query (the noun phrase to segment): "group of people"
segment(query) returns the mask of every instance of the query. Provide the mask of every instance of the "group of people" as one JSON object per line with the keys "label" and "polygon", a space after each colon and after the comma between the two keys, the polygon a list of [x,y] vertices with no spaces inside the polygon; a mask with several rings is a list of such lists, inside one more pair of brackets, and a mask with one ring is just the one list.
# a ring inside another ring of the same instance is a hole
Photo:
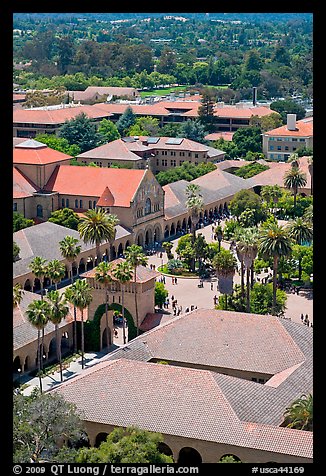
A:
{"label": "group of people", "polygon": [[177,281],[178,283],[177,278],[177,277],[172,277],[172,285],[177,285]]}

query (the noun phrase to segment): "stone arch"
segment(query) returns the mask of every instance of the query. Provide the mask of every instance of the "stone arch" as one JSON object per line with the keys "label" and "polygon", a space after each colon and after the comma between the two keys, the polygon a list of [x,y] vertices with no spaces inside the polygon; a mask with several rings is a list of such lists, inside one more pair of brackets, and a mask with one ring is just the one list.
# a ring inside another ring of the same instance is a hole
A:
{"label": "stone arch", "polygon": [[173,458],[173,453],[170,447],[165,443],[164,442],[160,442],[158,445],[158,450],[162,453]]}
{"label": "stone arch", "polygon": [[79,262],[79,266],[78,267],[79,273],[82,273],[86,271],[86,267],[84,258],[81,258]]}
{"label": "stone arch", "polygon": [[115,259],[117,258],[117,254],[116,249],[114,245],[112,245],[111,250],[111,254],[110,252],[111,258],[111,259]]}
{"label": "stone arch", "polygon": [[91,255],[87,257],[86,269],[87,271],[93,269],[94,265],[94,257]]}
{"label": "stone arch", "polygon": [[164,238],[168,238],[169,236],[169,228],[167,224],[165,227],[164,234]]}
{"label": "stone arch", "polygon": [[154,229],[153,237],[153,241],[156,242],[160,242],[161,240],[161,229],[160,225],[156,225]]}
{"label": "stone arch", "polygon": [[151,199],[148,197],[146,200],[145,204],[144,213],[146,215],[150,214],[151,212],[152,207],[151,203]]}
{"label": "stone arch", "polygon": [[125,245],[125,250],[127,250],[130,245],[130,243],[128,239]]}
{"label": "stone arch", "polygon": [[25,372],[29,370],[30,370],[30,357],[27,355],[25,359],[24,365],[23,372]]}
{"label": "stone arch", "polygon": [[187,224],[188,222],[188,228],[191,229],[192,223],[191,217],[189,215],[188,219]]}
{"label": "stone arch", "polygon": [[204,212],[204,218],[206,218],[207,220],[208,214],[207,209],[205,209]]}
{"label": "stone arch", "polygon": [[178,220],[176,226],[176,233],[182,232],[181,231],[181,222],[182,221]]}
{"label": "stone arch", "polygon": [[33,292],[36,292],[40,290],[41,288],[41,283],[39,278],[36,278],[34,279]]}
{"label": "stone arch", "polygon": [[32,287],[30,279],[27,279],[24,284],[24,285],[23,289],[27,291],[32,291]]}
{"label": "stone arch", "polygon": [[138,246],[144,246],[144,236],[143,232],[139,232],[137,237],[136,240],[135,240]]}
{"label": "stone arch", "polygon": [[233,454],[225,454],[223,455],[222,455],[219,461],[221,461],[223,458],[228,457],[232,457],[235,461],[240,462],[241,462],[241,459],[237,456]]}
{"label": "stone arch", "polygon": [[148,246],[152,244],[153,242],[153,232],[151,227],[148,227],[145,232],[145,245]]}
{"label": "stone arch", "polygon": [[180,464],[186,465],[188,464],[192,464],[196,465],[200,463],[202,463],[202,458],[199,452],[195,449],[191,447],[183,447],[179,452],[178,459],[177,463]]}
{"label": "stone arch", "polygon": [[121,242],[118,247],[118,249],[117,253],[118,257],[122,256],[123,254],[123,246]]}
{"label": "stone arch", "polygon": [[223,208],[222,209],[222,204],[220,204],[219,207],[219,214],[222,214]]}
{"label": "stone arch", "polygon": [[56,337],[53,337],[50,342],[49,345],[48,356],[48,360],[52,360],[56,358]]}
{"label": "stone arch", "polygon": [[99,447],[102,442],[106,441],[106,439],[109,433],[101,432],[96,435],[94,446],[97,447]]}
{"label": "stone arch", "polygon": [[185,217],[182,221],[182,226],[181,224],[182,230],[186,231],[187,227],[187,222]]}
{"label": "stone arch", "polygon": [[170,232],[170,236],[174,236],[176,232],[175,224],[173,222],[171,225]]}
{"label": "stone arch", "polygon": [[78,264],[74,261],[72,264],[72,275],[73,277],[78,275]]}
{"label": "stone arch", "polygon": [[23,369],[20,358],[19,356],[16,356],[13,362],[13,373],[18,373],[18,369],[24,370]]}

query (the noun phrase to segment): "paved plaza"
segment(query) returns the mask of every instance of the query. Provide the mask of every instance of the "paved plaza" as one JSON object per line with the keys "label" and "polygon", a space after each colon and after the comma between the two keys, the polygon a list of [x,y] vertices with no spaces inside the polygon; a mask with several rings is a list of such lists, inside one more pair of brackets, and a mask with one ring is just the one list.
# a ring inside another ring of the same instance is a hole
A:
{"label": "paved plaza", "polygon": [[[171,304],[172,299],[177,300],[177,306],[182,308],[181,314],[185,314],[188,307],[191,312],[191,305],[193,308],[214,309],[214,296],[220,297],[217,285],[217,278],[205,279],[203,287],[197,287],[200,282],[199,278],[177,278],[177,284],[172,284],[172,277],[165,277],[165,286],[169,292],[169,308],[164,310],[166,314],[166,318],[174,317],[173,310]],[[300,317],[302,313],[309,316],[309,321],[313,324],[313,296],[312,291],[305,290],[301,290],[299,295],[290,293],[287,293],[287,307],[285,313],[285,317],[303,325]],[[74,377],[82,372],[81,363],[81,357],[78,360],[71,363],[68,368],[63,372],[64,380]],[[86,353],[85,357],[86,369],[96,363],[107,354],[107,350],[100,352]],[[57,372],[50,376],[43,378],[43,390],[49,390],[60,383],[60,374]],[[24,394],[29,395],[34,387],[39,387],[39,380],[37,377],[31,378],[27,375],[22,377],[21,384],[25,383],[29,385],[24,389]],[[156,270],[161,265],[167,262],[167,254],[162,250],[162,259],[159,253],[148,257],[148,265],[155,265]],[[109,349],[109,353],[123,344],[123,337],[122,326],[116,326],[119,336],[114,338],[114,343]],[[209,225],[197,231],[205,236],[207,242],[212,242],[212,226]],[[234,284],[240,284],[240,274],[236,273],[234,277]],[[178,242],[178,238],[172,240],[174,246],[172,250],[174,254]],[[229,250],[229,243],[222,241],[221,246]],[[263,272],[258,275],[260,279],[264,278],[268,273]],[[59,292],[63,292],[66,288],[62,288]]]}

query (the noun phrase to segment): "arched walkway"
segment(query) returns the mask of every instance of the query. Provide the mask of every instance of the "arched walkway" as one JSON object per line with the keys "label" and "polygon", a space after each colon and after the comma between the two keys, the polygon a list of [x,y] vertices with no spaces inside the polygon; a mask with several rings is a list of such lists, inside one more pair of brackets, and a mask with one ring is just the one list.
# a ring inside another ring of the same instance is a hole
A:
{"label": "arched walkway", "polygon": [[140,246],[144,246],[144,238],[143,233],[139,233],[138,237],[137,238],[137,245]]}
{"label": "arched walkway", "polygon": [[18,369],[24,370],[22,368],[22,367],[21,363],[20,358],[19,356],[16,356],[13,362],[13,371],[14,373],[18,373]]}
{"label": "arched walkway", "polygon": [[125,250],[127,250],[130,245],[130,243],[128,239],[125,245]]}
{"label": "arched walkway", "polygon": [[153,236],[152,231],[151,229],[147,229],[145,233],[145,245],[147,246],[152,244],[153,242]]}
{"label": "arched walkway", "polygon": [[30,360],[29,356],[26,356],[24,365],[23,372],[25,372],[29,370],[30,368]]}
{"label": "arched walkway", "polygon": [[169,228],[166,224],[164,234],[164,238],[168,238],[169,236]]}
{"label": "arched walkway", "polygon": [[219,461],[220,461],[225,458],[227,457],[231,457],[236,461],[241,462],[240,458],[237,456],[233,454],[226,454],[222,455]]}
{"label": "arched walkway", "polygon": [[56,339],[57,338],[53,337],[50,342],[48,354],[48,360],[52,360],[52,359],[56,358]]}
{"label": "arched walkway", "polygon": [[173,453],[170,447],[165,443],[164,442],[160,442],[158,445],[158,450],[162,453],[173,458]]}
{"label": "arched walkway", "polygon": [[79,272],[80,274],[86,271],[85,263],[84,258],[82,258],[79,263]]}
{"label": "arched walkway", "polygon": [[109,335],[107,338],[107,329],[106,327],[102,333],[102,342],[101,340],[102,347],[102,351],[105,347],[106,348],[112,344],[112,340],[110,328],[108,329],[109,333]]}
{"label": "arched walkway", "polygon": [[24,290],[28,291],[32,291],[32,287],[31,283],[29,279],[28,278],[25,282],[24,286]]}
{"label": "arched walkway", "polygon": [[117,255],[115,246],[112,246],[111,249],[111,259],[113,260],[117,258]]}
{"label": "arched walkway", "polygon": [[100,432],[102,433],[98,433],[95,439],[94,447],[99,447],[101,443],[105,441],[108,435],[108,433]]}
{"label": "arched walkway", "polygon": [[200,454],[196,449],[189,447],[185,447],[180,450],[177,463],[186,465],[189,464],[194,464],[194,465],[202,463],[202,458]]}
{"label": "arched walkway", "polygon": [[173,222],[171,225],[170,234],[170,236],[174,236],[176,232],[175,226]]}
{"label": "arched walkway", "polygon": [[161,228],[158,226],[156,226],[154,230],[153,241],[156,242],[160,242],[161,240]]}
{"label": "arched walkway", "polygon": [[118,257],[121,257],[123,254],[123,247],[121,243],[120,242],[118,249]]}

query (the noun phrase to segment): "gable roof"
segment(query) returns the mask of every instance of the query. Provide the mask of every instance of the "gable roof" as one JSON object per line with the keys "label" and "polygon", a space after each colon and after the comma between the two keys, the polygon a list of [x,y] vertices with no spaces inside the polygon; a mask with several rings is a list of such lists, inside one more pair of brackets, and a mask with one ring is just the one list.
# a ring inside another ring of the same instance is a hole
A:
{"label": "gable roof", "polygon": [[57,167],[51,176],[45,187],[45,191],[58,191],[60,194],[78,196],[101,197],[107,187],[114,198],[114,206],[119,207],[129,207],[134,195],[137,190],[147,171],[134,169],[123,169],[92,167],[86,167],[63,165]]}
{"label": "gable roof", "polygon": [[272,130],[266,132],[262,135],[269,137],[277,136],[304,137],[309,137],[313,136],[313,118],[306,118],[296,122],[296,130],[289,130],[287,126],[288,125],[284,125]]}
{"label": "gable roof", "polygon": [[28,197],[32,197],[34,193],[40,190],[33,182],[20,171],[15,167],[13,167],[13,198],[16,199],[24,198]]}

